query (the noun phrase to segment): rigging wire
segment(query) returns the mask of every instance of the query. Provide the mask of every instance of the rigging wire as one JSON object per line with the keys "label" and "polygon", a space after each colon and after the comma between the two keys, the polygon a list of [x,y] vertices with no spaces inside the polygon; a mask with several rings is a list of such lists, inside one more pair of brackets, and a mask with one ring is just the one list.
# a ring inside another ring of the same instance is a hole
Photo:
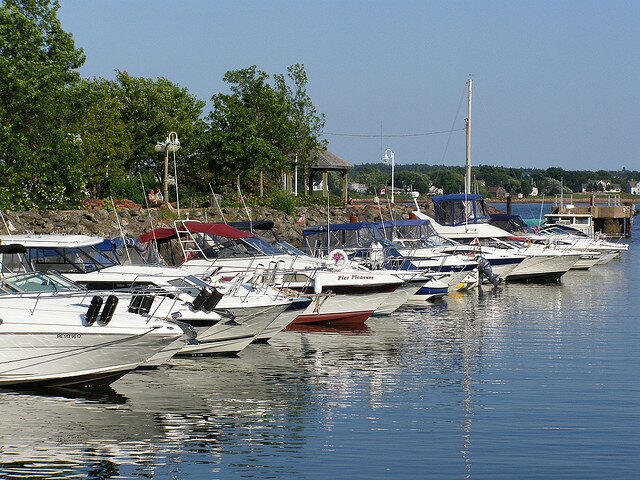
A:
{"label": "rigging wire", "polygon": [[323,132],[323,135],[336,136],[350,137],[373,138],[391,138],[412,137],[429,136],[433,135],[451,133],[455,132],[464,131],[466,128],[460,128],[458,129],[454,129],[439,131],[419,133],[393,134],[353,134],[345,133],[327,132]]}

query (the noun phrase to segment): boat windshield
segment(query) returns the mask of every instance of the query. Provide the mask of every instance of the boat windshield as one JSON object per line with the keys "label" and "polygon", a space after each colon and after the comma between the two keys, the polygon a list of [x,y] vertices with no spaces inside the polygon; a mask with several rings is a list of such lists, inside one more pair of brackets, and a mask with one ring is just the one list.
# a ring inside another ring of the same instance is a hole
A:
{"label": "boat windshield", "polygon": [[542,235],[571,235],[584,237],[588,237],[588,235],[582,231],[571,227],[555,224],[557,225],[552,225],[544,226],[540,229],[538,233]]}
{"label": "boat windshield", "polygon": [[277,245],[277,247],[285,252],[285,253],[296,256],[306,256],[308,255],[301,250],[288,243],[288,242],[281,241],[271,245],[275,246]]}
{"label": "boat windshield", "polygon": [[182,291],[183,291],[194,297],[198,295],[203,288],[210,287],[207,283],[196,277],[191,275],[187,276],[181,277],[169,280],[168,283]]}
{"label": "boat windshield", "polygon": [[255,257],[264,255],[260,247],[259,249],[256,243],[251,243],[244,240],[256,240],[252,237],[237,239],[226,239],[226,241],[218,242],[213,238],[209,236],[201,236],[198,240],[198,248],[189,250],[193,255],[189,258],[200,259],[205,259],[209,260],[220,259]]}
{"label": "boat windshield", "polygon": [[326,255],[331,250],[337,248],[351,251],[363,248],[367,248],[381,236],[376,233],[375,224],[354,224],[345,226],[337,225],[329,227],[329,236],[326,229],[319,229],[315,231],[305,232],[305,249],[313,256],[319,256]]}
{"label": "boat windshield", "polygon": [[431,224],[425,223],[413,225],[384,225],[384,229],[381,224],[378,228],[379,233],[385,238],[405,247],[410,248],[418,248],[425,247],[429,248],[447,246],[455,246],[457,242],[439,236]]}
{"label": "boat windshield", "polygon": [[248,237],[241,240],[250,245],[254,248],[269,256],[276,255],[281,255],[287,252],[284,252],[275,245],[262,238],[258,237]]}
{"label": "boat windshield", "polygon": [[63,247],[39,248],[27,248],[27,252],[23,254],[34,270],[42,272],[53,271],[63,273],[86,273],[101,270],[118,264],[117,259],[99,250],[93,246],[69,248]]}
{"label": "boat windshield", "polygon": [[2,283],[0,289],[1,293],[32,293],[49,292],[53,293],[60,292],[84,291],[82,287],[58,274],[52,273],[32,272],[18,274],[2,278]]}

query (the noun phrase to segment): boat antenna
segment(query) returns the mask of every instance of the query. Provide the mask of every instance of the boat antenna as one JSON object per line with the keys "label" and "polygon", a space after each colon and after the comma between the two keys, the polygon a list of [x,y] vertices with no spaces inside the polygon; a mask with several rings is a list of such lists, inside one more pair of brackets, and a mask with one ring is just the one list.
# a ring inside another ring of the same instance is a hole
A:
{"label": "boat antenna", "polygon": [[241,200],[248,218],[249,222],[250,232],[253,233],[252,221],[250,212],[246,204],[244,197],[242,193],[239,178],[238,176],[238,181],[237,186],[238,194]]}
{"label": "boat antenna", "polygon": [[538,226],[539,229],[540,227],[542,222],[541,221],[542,216],[543,212],[544,202],[544,195],[543,193],[542,200],[540,210]]}
{"label": "boat antenna", "polygon": [[468,87],[467,117],[465,120],[466,148],[465,157],[465,183],[464,187],[465,201],[465,225],[468,225],[469,215],[469,204],[467,196],[471,193],[472,183],[471,152],[471,123],[472,101],[472,80],[470,77],[467,83]]}
{"label": "boat antenna", "polygon": [[[388,207],[390,214],[390,218],[393,223],[394,220],[393,213],[389,196],[385,189],[385,194],[387,201]],[[392,187],[393,189],[393,186]]]}
{"label": "boat antenna", "polygon": [[171,145],[171,150],[173,155],[174,171],[174,175],[176,194],[176,199],[177,215],[180,219],[180,206],[179,195],[178,180],[177,171],[176,152],[180,147],[180,143],[176,132],[170,132],[167,138]]}
{"label": "boat antenna", "polygon": [[328,190],[327,193],[327,257],[331,249],[330,248],[330,198]]}
{"label": "boat antenna", "polygon": [[127,247],[125,238],[121,223],[118,215],[114,201],[112,196],[110,196],[110,199],[111,203],[116,219],[119,228],[120,234],[121,239],[123,243],[123,247],[126,252],[128,260],[130,265],[132,264],[128,248]]}
{"label": "boat antenna", "polygon": [[0,216],[4,225],[5,229],[7,232],[10,238],[12,239],[12,233],[15,229],[10,220],[5,219],[5,218],[1,209],[0,212]]}
{"label": "boat antenna", "polygon": [[217,196],[214,191],[210,183],[209,182],[209,187],[212,193],[213,198],[217,208],[219,212],[224,223],[227,224],[227,222],[222,211],[220,204],[218,203]]}
{"label": "boat antenna", "polygon": [[379,197],[376,195],[373,199],[374,203],[378,206],[379,214],[381,219],[382,229],[386,240],[388,240],[386,231],[384,223],[384,219],[382,214]]}

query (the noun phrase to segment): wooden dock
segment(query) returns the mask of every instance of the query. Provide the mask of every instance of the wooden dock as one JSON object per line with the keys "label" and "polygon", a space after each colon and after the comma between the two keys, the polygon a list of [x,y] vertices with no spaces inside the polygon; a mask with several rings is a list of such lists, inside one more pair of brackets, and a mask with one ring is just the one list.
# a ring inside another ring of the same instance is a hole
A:
{"label": "wooden dock", "polygon": [[633,224],[633,218],[636,213],[635,205],[630,202],[623,202],[618,196],[612,197],[610,196],[603,199],[592,196],[588,204],[573,204],[573,200],[569,205],[560,203],[553,207],[551,213],[554,214],[566,214],[570,213],[575,214],[588,214],[592,216],[593,220],[593,228],[594,232],[601,232],[611,237],[630,238]]}

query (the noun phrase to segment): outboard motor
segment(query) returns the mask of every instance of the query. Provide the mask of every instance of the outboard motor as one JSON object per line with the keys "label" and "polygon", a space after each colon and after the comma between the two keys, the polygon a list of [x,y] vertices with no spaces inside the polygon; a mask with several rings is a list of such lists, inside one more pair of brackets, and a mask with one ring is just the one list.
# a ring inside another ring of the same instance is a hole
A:
{"label": "outboard motor", "polygon": [[496,286],[500,284],[502,280],[499,276],[493,272],[490,264],[488,260],[481,256],[475,256],[478,263],[478,269],[481,274],[492,284]]}
{"label": "outboard motor", "polygon": [[94,296],[91,301],[90,305],[87,312],[85,316],[87,324],[91,325],[97,320],[103,301],[102,297],[98,296]]}
{"label": "outboard motor", "polygon": [[106,301],[100,317],[100,321],[104,324],[108,324],[111,320],[114,314],[119,300],[115,295],[109,295]]}

